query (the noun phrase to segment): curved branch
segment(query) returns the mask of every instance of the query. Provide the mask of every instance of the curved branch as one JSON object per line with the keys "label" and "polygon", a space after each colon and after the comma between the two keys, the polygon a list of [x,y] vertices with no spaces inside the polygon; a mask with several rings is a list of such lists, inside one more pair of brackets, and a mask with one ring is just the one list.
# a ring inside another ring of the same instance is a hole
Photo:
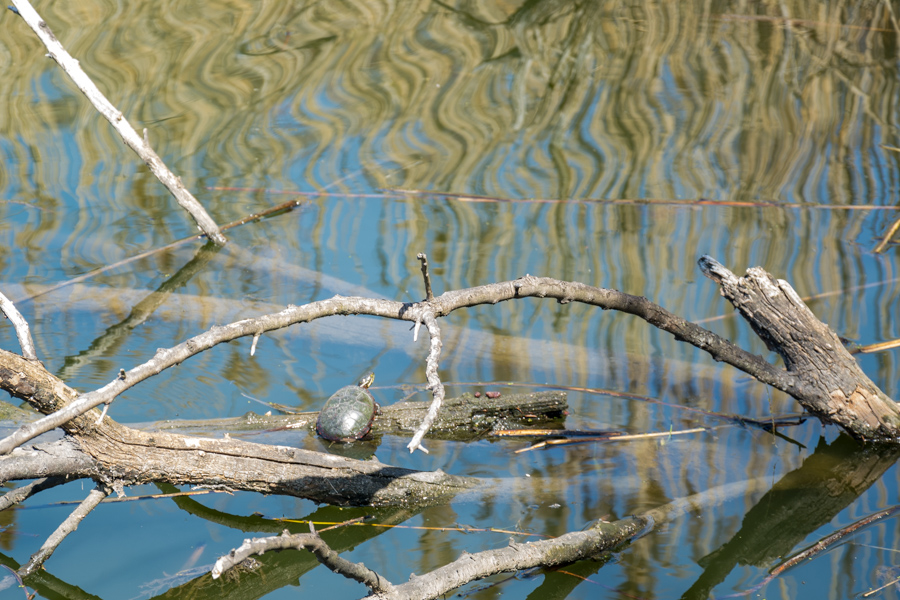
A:
{"label": "curved branch", "polygon": [[[73,419],[102,404],[107,404],[128,388],[215,345],[245,336],[251,336],[328,316],[364,314],[421,323],[424,319],[433,338],[428,362],[429,382],[437,404],[443,391],[437,371],[437,361],[440,355],[440,332],[434,320],[457,309],[527,297],[553,298],[562,304],[577,302],[632,314],[688,343],[709,353],[715,360],[728,363],[761,381],[787,393],[799,400],[826,397],[833,392],[823,388],[809,373],[776,367],[759,356],[746,351],[717,335],[670,312],[645,298],[579,283],[527,276],[516,280],[448,292],[427,302],[411,303],[355,297],[338,296],[299,307],[291,306],[280,312],[215,327],[172,348],[158,350],[153,359],[126,372],[102,388],[85,394],[70,402],[42,405],[31,394],[18,394],[4,379],[18,380],[18,373],[5,371],[0,366],[0,387],[30,402],[48,416],[21,428],[0,442],[0,455],[43,432],[62,426],[71,433],[83,432],[85,423]],[[869,382],[863,390],[844,387],[839,390],[849,408],[817,410],[817,416],[836,422],[858,437],[900,437],[900,422],[884,394]],[[854,418],[866,420],[863,430],[853,429]],[[763,335],[752,320],[753,314],[744,313],[759,334]],[[788,304],[801,303],[794,293],[788,300]],[[889,417],[883,424],[877,423],[879,415]],[[841,411],[842,420],[833,420],[833,414]],[[415,439],[410,448],[420,447]],[[805,407],[821,405],[806,403]]]}
{"label": "curved branch", "polygon": [[[72,420],[101,404],[107,404],[130,387],[215,345],[247,336],[252,336],[328,316],[361,314],[417,322],[425,320],[430,332],[437,325],[430,325],[424,315],[444,316],[457,309],[526,297],[553,298],[563,304],[574,301],[633,314],[689,343],[708,352],[716,360],[727,362],[762,381],[792,394],[803,386],[800,379],[727,341],[714,333],[681,318],[644,298],[616,291],[548,278],[525,277],[515,280],[448,292],[427,302],[411,303],[355,297],[338,296],[300,306],[291,306],[279,312],[215,327],[172,348],[158,350],[153,359],[126,372],[100,389],[84,394],[63,406],[55,404],[36,407],[48,416],[24,426],[0,442],[0,455],[42,433],[63,425],[71,434],[80,431],[86,425]],[[440,338],[439,331],[435,329],[430,356],[434,356],[433,376],[429,375],[429,384],[435,396],[443,390],[437,372]],[[0,368],[0,386],[9,390],[3,381],[3,372]],[[34,404],[34,399],[25,394],[19,396]]]}
{"label": "curved branch", "polygon": [[456,309],[526,297],[552,298],[563,304],[578,302],[599,307],[605,310],[616,310],[634,315],[660,329],[673,334],[677,340],[686,342],[708,353],[717,361],[726,362],[764,382],[788,393],[801,386],[801,381],[783,369],[773,366],[760,356],[748,352],[710,331],[678,316],[645,298],[609,289],[593,287],[581,283],[527,276],[514,280],[445,293],[431,302],[437,316],[444,316]]}
{"label": "curved branch", "polygon": [[376,592],[393,593],[393,585],[388,581],[360,563],[353,563],[341,557],[322,540],[315,532],[303,534],[292,534],[286,529],[280,536],[248,539],[239,547],[235,549],[228,555],[218,558],[211,572],[212,578],[216,579],[228,569],[254,555],[262,554],[267,551],[287,549],[308,550],[324,565],[332,571],[359,582]]}

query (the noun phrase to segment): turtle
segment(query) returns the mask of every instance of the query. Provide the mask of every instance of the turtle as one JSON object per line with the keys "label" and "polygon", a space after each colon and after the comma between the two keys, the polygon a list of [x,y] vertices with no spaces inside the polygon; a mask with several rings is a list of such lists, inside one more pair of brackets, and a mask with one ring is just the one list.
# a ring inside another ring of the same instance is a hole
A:
{"label": "turtle", "polygon": [[373,420],[380,408],[368,390],[374,379],[374,372],[368,372],[359,380],[358,384],[343,387],[334,393],[326,402],[319,414],[316,424],[316,433],[328,441],[350,442],[361,439],[370,431]]}

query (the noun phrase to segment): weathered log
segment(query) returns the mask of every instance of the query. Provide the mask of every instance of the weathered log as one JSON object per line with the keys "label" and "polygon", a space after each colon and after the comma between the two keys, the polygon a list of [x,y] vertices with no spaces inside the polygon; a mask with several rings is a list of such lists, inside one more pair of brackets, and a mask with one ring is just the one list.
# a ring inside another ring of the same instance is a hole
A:
{"label": "weathered log", "polygon": [[[524,427],[546,427],[556,422],[561,426],[567,406],[567,394],[561,390],[529,393],[504,393],[497,398],[475,397],[469,393],[445,400],[437,419],[426,437],[436,439],[467,441],[480,438],[491,431]],[[149,430],[188,432],[193,431],[254,431],[278,429],[304,429],[313,434],[318,412],[275,415],[261,415],[251,412],[240,417],[202,420],[172,420],[156,422],[139,428]],[[372,436],[391,435],[408,436],[421,421],[430,406],[430,401],[405,401],[381,407],[372,427]]]}

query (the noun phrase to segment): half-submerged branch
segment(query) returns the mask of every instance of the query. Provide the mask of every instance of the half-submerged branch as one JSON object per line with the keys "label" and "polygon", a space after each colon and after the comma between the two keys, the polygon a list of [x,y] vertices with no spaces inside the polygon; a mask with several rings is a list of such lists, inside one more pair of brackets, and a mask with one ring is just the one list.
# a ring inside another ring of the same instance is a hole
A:
{"label": "half-submerged branch", "polygon": [[367,597],[382,600],[427,600],[444,597],[465,584],[494,575],[534,568],[553,568],[587,559],[596,559],[623,546],[661,526],[685,515],[705,510],[726,500],[746,493],[748,489],[762,489],[770,484],[768,477],[730,484],[682,498],[637,515],[610,522],[599,520],[580,531],[569,532],[554,539],[520,543],[511,539],[507,547],[483,551],[471,554],[464,551],[459,558],[430,572],[411,576],[408,582],[393,584],[363,564],[328,562],[321,557],[329,556],[330,548],[314,534],[290,535],[286,533],[279,536],[247,540],[239,547],[216,561],[211,575],[216,578],[256,553],[287,548],[306,549],[317,553],[317,558],[334,572],[364,583],[373,592]]}

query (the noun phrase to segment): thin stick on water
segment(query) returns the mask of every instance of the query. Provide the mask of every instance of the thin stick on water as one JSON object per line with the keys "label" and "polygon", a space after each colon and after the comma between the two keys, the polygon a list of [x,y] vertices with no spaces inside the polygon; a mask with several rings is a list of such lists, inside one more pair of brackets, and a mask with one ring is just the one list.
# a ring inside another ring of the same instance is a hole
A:
{"label": "thin stick on water", "polygon": [[110,493],[106,486],[93,489],[85,499],[53,533],[27,563],[18,570],[18,574],[24,578],[31,574],[37,569],[48,559],[63,540],[71,533],[77,529],[81,521]]}
{"label": "thin stick on water", "polygon": [[122,137],[124,142],[136,152],[148,165],[154,174],[172,194],[176,200],[193,218],[200,229],[211,240],[219,245],[224,245],[227,241],[218,226],[202,206],[186,188],[179,177],[172,173],[147,142],[146,135],[142,138],[125,118],[123,114],[109,101],[80,66],[79,62],[68,53],[46,23],[27,0],[12,0],[16,13],[28,24],[47,48],[49,57],[53,58],[67,74],[93,105],[110,123]]}

